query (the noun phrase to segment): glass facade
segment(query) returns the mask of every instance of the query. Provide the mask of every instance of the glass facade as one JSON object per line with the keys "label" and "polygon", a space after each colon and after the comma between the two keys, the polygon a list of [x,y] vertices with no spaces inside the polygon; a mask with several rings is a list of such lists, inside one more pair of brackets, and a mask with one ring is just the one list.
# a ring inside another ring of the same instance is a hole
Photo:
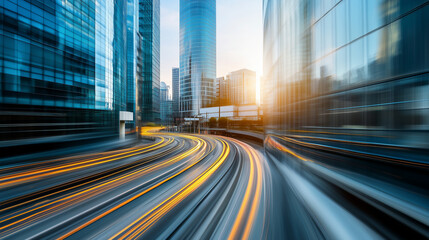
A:
{"label": "glass facade", "polygon": [[142,46],[143,52],[142,56],[143,60],[143,82],[141,90],[142,94],[142,105],[141,117],[144,122],[160,122],[160,0],[139,0],[139,31],[142,37],[143,42]]}
{"label": "glass facade", "polygon": [[165,125],[171,124],[172,116],[172,102],[169,96],[169,92],[170,86],[168,86],[165,82],[161,82],[160,87],[160,113],[161,123]]}
{"label": "glass facade", "polygon": [[200,108],[212,105],[215,97],[216,61],[216,0],[181,0],[180,3],[180,109],[182,117],[198,115]]}
{"label": "glass facade", "polygon": [[137,86],[141,87],[142,81],[142,61],[141,57],[142,51],[141,47],[142,43],[142,39],[139,30],[139,0],[128,0],[127,3],[127,70],[126,111],[133,112],[135,117],[134,116],[134,121],[126,123],[128,128],[135,128],[135,120],[137,117]]}
{"label": "glass facade", "polygon": [[0,138],[5,139],[83,133],[102,130],[111,132],[117,131],[119,110],[123,109],[125,101],[120,93],[125,89],[125,52],[126,48],[125,35],[125,24],[126,6],[124,1],[114,0],[96,2],[79,0],[61,1],[50,0],[42,1],[5,0],[0,2],[0,86],[1,122]]}
{"label": "glass facade", "polygon": [[429,6],[426,1],[409,0],[292,0],[264,0],[263,6],[264,18],[264,88],[263,98],[265,107],[264,114],[268,132],[281,133],[296,130],[354,133],[355,138],[387,143],[422,145],[428,142],[429,120],[429,33],[427,25],[429,21]]}
{"label": "glass facade", "polygon": [[178,113],[179,111],[179,101],[180,91],[179,72],[179,68],[172,68],[172,88],[173,111],[174,113]]}

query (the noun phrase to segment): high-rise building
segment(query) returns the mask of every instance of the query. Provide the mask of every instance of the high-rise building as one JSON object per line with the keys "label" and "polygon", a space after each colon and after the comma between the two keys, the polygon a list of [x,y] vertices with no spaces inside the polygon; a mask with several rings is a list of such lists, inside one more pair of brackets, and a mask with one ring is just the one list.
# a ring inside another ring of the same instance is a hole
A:
{"label": "high-rise building", "polygon": [[242,69],[230,73],[227,75],[225,80],[227,83],[227,97],[229,104],[236,105],[243,105],[256,104],[256,72],[246,69]]}
{"label": "high-rise building", "polygon": [[126,85],[126,1],[115,0],[111,1],[24,1],[13,0],[0,2],[0,108],[1,120],[0,139],[12,139],[79,134],[87,134],[98,131],[118,133],[119,110],[125,110],[125,97],[124,93]]}
{"label": "high-rise building", "polygon": [[143,75],[142,98],[143,101],[141,115],[143,122],[156,122],[160,121],[160,0],[139,0],[139,30],[143,40],[142,48],[143,50]]}
{"label": "high-rise building", "polygon": [[215,92],[216,64],[216,0],[181,0],[180,3],[180,109],[182,117],[198,115],[201,107],[209,106],[213,104]]}
{"label": "high-rise building", "polygon": [[139,0],[127,0],[127,80],[126,103],[126,111],[134,113],[134,121],[127,122],[127,128],[134,128],[136,119],[142,116],[137,116],[138,104],[139,104],[137,100],[138,94],[138,87],[142,88],[142,61],[141,57],[142,51],[141,44],[142,46],[142,40],[141,36],[139,32]]}
{"label": "high-rise building", "polygon": [[165,82],[161,82],[160,89],[160,106],[161,106],[160,110],[161,123],[165,124],[166,125],[172,123],[172,112],[173,102],[170,98],[169,92],[170,86],[168,86]]}
{"label": "high-rise building", "polygon": [[172,68],[172,94],[173,108],[173,112],[178,115],[174,117],[180,117],[179,112],[179,101],[180,91],[179,72],[179,68]]}
{"label": "high-rise building", "polygon": [[427,26],[429,19],[429,5],[424,1],[397,0],[393,1],[382,0],[378,1],[368,0],[321,1],[299,0],[286,1],[280,0],[264,0],[263,6],[264,18],[264,107],[264,116],[267,131],[303,129],[316,131],[334,131],[338,134],[353,132],[348,137],[359,138],[364,141],[378,141],[389,143],[420,145],[427,141],[429,121],[428,107],[429,33]]}
{"label": "high-rise building", "polygon": [[170,86],[168,86],[165,82],[161,82],[160,87],[160,102],[164,102],[168,100],[169,100],[169,90]]}

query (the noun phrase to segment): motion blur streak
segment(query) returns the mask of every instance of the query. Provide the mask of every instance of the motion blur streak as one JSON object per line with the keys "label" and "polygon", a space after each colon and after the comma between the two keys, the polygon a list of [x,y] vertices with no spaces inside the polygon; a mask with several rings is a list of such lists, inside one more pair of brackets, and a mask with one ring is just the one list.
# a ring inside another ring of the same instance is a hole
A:
{"label": "motion blur streak", "polygon": [[[0,188],[6,185],[20,183],[18,182],[28,181],[32,179],[44,177],[49,175],[61,173],[71,171],[104,163],[111,161],[114,161],[143,153],[149,151],[160,148],[164,146],[169,143],[161,144],[166,140],[163,138],[160,139],[162,140],[158,142],[149,146],[144,147],[136,149],[133,148],[132,150],[121,153],[93,159],[90,160],[80,161],[53,167],[48,167],[16,174],[8,175],[0,177]],[[10,169],[6,169],[5,171],[10,171]],[[141,151],[145,149],[147,151]]]}
{"label": "motion blur streak", "polygon": [[[93,219],[92,219],[88,222],[82,225],[70,232],[60,238],[60,239],[64,239],[69,236],[84,228],[85,227],[109,214],[125,205],[141,196],[166,182],[175,176],[188,169],[189,167],[180,172],[166,179],[151,187],[137,195],[132,198],[128,199],[128,200],[123,202],[111,209]],[[173,159],[168,161],[169,162],[178,160],[188,156],[195,151],[200,148],[201,144],[201,142],[199,142],[197,146],[189,151],[184,153]],[[205,149],[205,143],[203,143],[204,145],[203,149]],[[192,139],[194,138],[189,138]]]}
{"label": "motion blur streak", "polygon": [[[414,159],[404,158],[400,155],[392,156],[376,154],[355,149],[346,149],[332,146],[328,143],[320,140],[316,143],[307,142],[315,138],[309,138],[305,141],[296,141],[297,136],[282,137],[282,136],[268,135],[265,141],[266,148],[269,159],[273,161],[286,180],[290,182],[292,191],[315,217],[319,219],[325,230],[322,234],[326,237],[339,239],[348,238],[405,238],[424,239],[429,237],[429,227],[428,188],[427,184],[428,164]],[[308,232],[314,231],[314,235],[320,235],[309,225],[304,228]],[[299,136],[301,140],[306,136]],[[378,146],[380,153],[382,146]],[[330,208],[329,212],[323,211]],[[355,229],[360,229],[358,234]],[[319,201],[315,202],[316,197]]]}
{"label": "motion blur streak", "polygon": [[[250,234],[251,228],[255,218],[261,195],[262,183],[262,167],[260,162],[261,160],[255,152],[255,150],[248,145],[238,141],[232,140],[237,144],[241,146],[245,150],[248,155],[250,159],[250,174],[248,184],[246,190],[244,199],[239,211],[239,214],[233,226],[229,239],[235,239],[239,238],[244,239],[248,239]],[[241,237],[237,236],[239,232],[240,225],[243,225],[244,222],[245,227]],[[256,189],[255,192],[252,192],[252,188],[256,185]],[[245,217],[245,213],[249,211],[248,215],[249,216]],[[255,170],[256,172],[256,181],[255,178]],[[256,171],[255,169],[254,165],[256,165]],[[250,198],[253,196],[253,199]]]}
{"label": "motion blur streak", "polygon": [[[414,240],[428,237],[427,183],[415,180],[425,178],[427,169],[422,162],[403,159],[399,157],[376,155],[371,161],[359,159],[371,155],[357,150],[346,152],[316,138],[307,138],[296,133],[287,136],[267,135],[263,147],[259,143],[234,139],[222,136],[154,132],[163,129],[147,128],[142,131],[143,140],[139,145],[114,151],[20,164],[10,167],[11,171],[3,176],[25,174],[32,179],[3,186],[0,204],[0,239],[223,239],[373,239],[411,236]],[[398,181],[381,172],[379,167],[402,178]],[[67,170],[59,174],[52,173],[61,170]]]}
{"label": "motion blur streak", "polygon": [[[177,203],[181,201],[185,198],[196,189],[202,185],[219,167],[223,163],[230,152],[229,147],[223,140],[222,142],[223,147],[222,149],[222,153],[210,167],[204,172],[191,182],[174,194],[167,199],[162,202],[152,209],[146,214],[141,217],[128,226],[116,235],[111,238],[114,238],[126,230],[129,230],[123,235],[118,239],[132,239],[142,235],[145,231],[150,226],[167,212],[177,205]],[[133,228],[130,227],[134,224]],[[136,223],[141,222],[138,224]]]}

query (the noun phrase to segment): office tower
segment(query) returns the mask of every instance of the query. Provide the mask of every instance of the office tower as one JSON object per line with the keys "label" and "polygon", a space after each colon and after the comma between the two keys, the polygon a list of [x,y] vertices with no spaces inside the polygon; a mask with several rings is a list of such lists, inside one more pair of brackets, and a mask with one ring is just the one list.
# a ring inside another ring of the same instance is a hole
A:
{"label": "office tower", "polygon": [[[0,1],[0,107],[2,116],[0,122],[3,127],[0,131],[0,139],[15,139],[62,135],[79,136],[104,130],[108,134],[118,133],[119,111],[125,109],[125,102],[123,92],[126,86],[126,41],[126,1],[119,0],[102,2],[90,1]],[[95,136],[105,136],[100,133]]]}
{"label": "office tower", "polygon": [[176,116],[174,117],[180,117],[179,110],[180,83],[179,80],[179,68],[172,68],[172,90],[173,110],[174,114],[178,115]]}
{"label": "office tower", "polygon": [[229,73],[226,77],[227,87],[228,91],[227,94],[227,98],[230,104],[235,105],[243,105],[256,104],[256,72],[246,69],[242,69]]}
{"label": "office tower", "polygon": [[143,40],[142,48],[143,50],[143,78],[142,97],[143,101],[141,115],[143,122],[160,122],[160,0],[139,0],[139,30]]}
{"label": "office tower", "polygon": [[160,100],[161,102],[165,102],[165,101],[169,100],[169,90],[170,86],[168,86],[165,82],[161,82],[160,87]]}
{"label": "office tower", "polygon": [[170,98],[169,93],[170,86],[168,86],[165,82],[161,82],[160,89],[160,104],[161,108],[160,109],[161,123],[165,125],[172,123],[172,112],[173,102]]}
{"label": "office tower", "polygon": [[142,88],[141,87],[142,81],[142,63],[141,58],[142,50],[141,46],[143,41],[139,32],[139,0],[127,0],[127,80],[126,103],[126,111],[132,112],[134,115],[134,121],[127,122],[127,128],[134,128],[136,119],[139,116],[137,112],[138,108],[137,106],[138,104],[137,97],[138,99],[138,87]]}
{"label": "office tower", "polygon": [[[321,129],[343,133],[353,133],[350,137],[368,141],[378,141],[386,143],[421,145],[427,141],[427,132],[429,124],[428,104],[429,34],[427,27],[429,20],[429,5],[421,1],[400,0],[396,1],[351,0],[335,1],[316,1],[296,0],[286,3],[280,0],[264,0],[264,83],[265,87],[264,102],[267,107],[264,111],[267,129],[280,130],[302,129],[307,131]],[[418,129],[427,131],[414,131]]]}
{"label": "office tower", "polygon": [[216,0],[181,0],[180,3],[180,106],[182,117],[199,115],[199,108],[212,105],[214,100],[216,71]]}
{"label": "office tower", "polygon": [[228,83],[227,78],[223,77],[219,77],[217,78],[216,79],[216,89],[215,100],[216,98],[215,104],[216,106],[220,105],[223,106],[230,105],[230,100],[228,97],[229,91],[229,87]]}

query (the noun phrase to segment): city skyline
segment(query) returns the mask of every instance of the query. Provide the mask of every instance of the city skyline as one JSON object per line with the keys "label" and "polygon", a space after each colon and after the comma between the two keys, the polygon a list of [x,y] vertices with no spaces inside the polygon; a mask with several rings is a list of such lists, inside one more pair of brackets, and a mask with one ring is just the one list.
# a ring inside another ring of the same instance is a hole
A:
{"label": "city skyline", "polygon": [[0,0],[0,239],[241,239],[246,240],[317,239],[429,239],[429,0],[76,0]]}

